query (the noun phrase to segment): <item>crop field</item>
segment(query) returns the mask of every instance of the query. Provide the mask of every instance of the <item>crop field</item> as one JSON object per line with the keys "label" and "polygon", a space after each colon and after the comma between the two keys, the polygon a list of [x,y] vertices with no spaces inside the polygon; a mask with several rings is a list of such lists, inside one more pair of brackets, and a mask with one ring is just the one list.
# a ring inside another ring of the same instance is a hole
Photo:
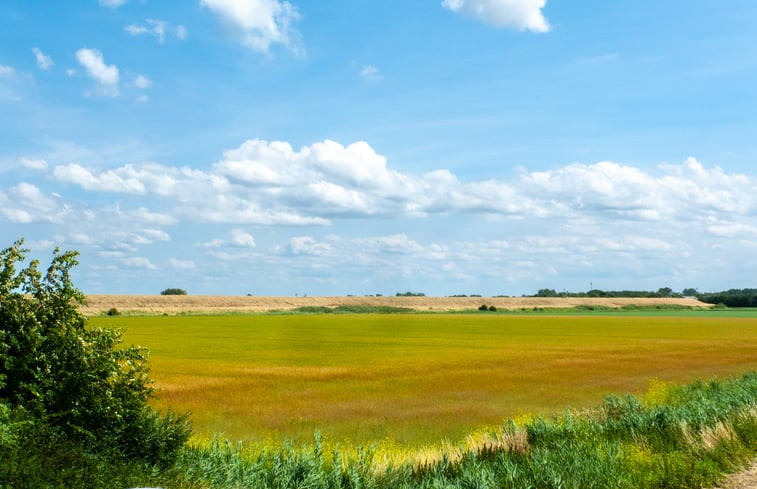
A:
{"label": "crop field", "polygon": [[684,382],[697,378],[723,377],[757,369],[757,318],[698,315],[664,316],[528,315],[496,314],[302,314],[298,315],[255,315],[92,317],[90,325],[124,328],[126,344],[138,344],[151,349],[151,374],[159,388],[157,406],[180,412],[190,411],[195,434],[208,437],[218,432],[237,440],[311,440],[316,429],[329,439],[362,443],[390,438],[400,443],[417,444],[460,439],[476,428],[498,424],[507,419],[598,405],[607,393],[645,392],[652,380]]}

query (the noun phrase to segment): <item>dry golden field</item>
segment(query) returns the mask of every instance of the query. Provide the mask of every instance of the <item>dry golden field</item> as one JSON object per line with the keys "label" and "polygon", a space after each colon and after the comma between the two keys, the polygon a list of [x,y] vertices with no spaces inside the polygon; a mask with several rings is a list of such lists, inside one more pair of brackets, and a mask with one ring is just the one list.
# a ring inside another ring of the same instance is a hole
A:
{"label": "dry golden field", "polygon": [[482,304],[493,305],[499,309],[566,308],[590,305],[610,307],[620,307],[628,305],[647,305],[651,306],[672,304],[684,306],[705,307],[711,306],[695,299],[629,298],[547,298],[525,297],[406,297],[384,296],[297,297],[241,296],[210,296],[194,295],[172,296],[150,295],[88,295],[86,306],[81,309],[85,315],[95,315],[102,314],[114,307],[123,312],[155,314],[199,313],[264,312],[275,310],[289,310],[309,306],[322,306],[331,307],[360,305],[402,307],[422,311],[443,312],[476,309]]}
{"label": "dry golden field", "polygon": [[459,439],[478,427],[497,424],[510,417],[594,406],[608,393],[645,392],[651,379],[677,383],[733,375],[757,369],[757,317],[728,317],[720,311],[662,311],[663,315],[595,314],[407,314],[163,315],[92,317],[90,325],[124,328],[126,344],[138,344],[151,349],[152,374],[158,389],[158,407],[191,412],[196,435],[208,436],[220,432],[234,439],[263,440],[269,437],[308,440],[316,429],[335,440],[370,442],[388,437],[403,443],[431,442],[442,439]]}

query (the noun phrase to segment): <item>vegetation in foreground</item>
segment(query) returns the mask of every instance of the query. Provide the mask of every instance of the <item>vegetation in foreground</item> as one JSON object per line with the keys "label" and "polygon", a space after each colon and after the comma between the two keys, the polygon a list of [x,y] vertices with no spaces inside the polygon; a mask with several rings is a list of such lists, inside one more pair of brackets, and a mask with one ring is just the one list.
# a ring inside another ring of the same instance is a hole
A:
{"label": "vegetation in foreground", "polygon": [[104,488],[148,485],[175,488],[239,489],[244,488],[483,488],[697,488],[710,486],[727,473],[735,471],[757,453],[757,372],[727,381],[695,382],[684,386],[655,386],[644,398],[610,396],[594,411],[568,412],[557,417],[508,422],[499,427],[477,432],[457,444],[445,444],[411,451],[387,444],[358,447],[324,442],[316,432],[315,441],[307,445],[233,444],[222,439],[185,444],[171,464],[154,464],[144,459],[126,460],[103,457],[84,447],[65,442],[49,446],[24,437],[23,429],[8,419],[6,411],[0,414],[0,442],[4,464],[0,474],[0,487],[29,487]]}
{"label": "vegetation in foreground", "polygon": [[88,472],[97,473],[100,467],[114,468],[131,464],[146,464],[158,467],[171,465],[190,434],[189,424],[184,416],[161,415],[147,404],[153,392],[149,382],[146,350],[136,347],[118,347],[122,337],[118,330],[86,327],[86,318],[78,312],[77,305],[82,303],[84,295],[72,285],[70,269],[77,264],[76,253],[55,251],[51,264],[43,275],[36,260],[17,272],[17,266],[23,262],[27,251],[19,240],[9,248],[0,251],[0,461],[0,487],[55,487],[63,480],[72,487],[84,487]]}

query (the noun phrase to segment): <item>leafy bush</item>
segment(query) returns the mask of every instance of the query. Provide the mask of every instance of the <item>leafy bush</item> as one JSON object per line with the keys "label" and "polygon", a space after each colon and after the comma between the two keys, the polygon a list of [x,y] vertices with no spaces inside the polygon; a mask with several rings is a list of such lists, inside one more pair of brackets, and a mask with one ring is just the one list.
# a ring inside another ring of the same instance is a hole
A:
{"label": "leafy bush", "polygon": [[161,291],[160,295],[187,295],[187,291],[183,289],[179,288],[168,288],[162,291]]}
{"label": "leafy bush", "polygon": [[189,437],[189,426],[185,416],[161,416],[146,404],[153,394],[148,375],[147,351],[141,347],[120,345],[122,334],[117,330],[86,327],[86,319],[77,309],[85,300],[84,295],[73,285],[70,272],[77,263],[77,252],[61,252],[56,248],[50,265],[44,274],[38,270],[39,263],[35,260],[18,272],[15,267],[23,262],[28,251],[22,248],[23,239],[0,252],[0,402],[22,426],[35,427],[19,431],[57,444],[62,439],[87,452],[152,463],[168,463]]}

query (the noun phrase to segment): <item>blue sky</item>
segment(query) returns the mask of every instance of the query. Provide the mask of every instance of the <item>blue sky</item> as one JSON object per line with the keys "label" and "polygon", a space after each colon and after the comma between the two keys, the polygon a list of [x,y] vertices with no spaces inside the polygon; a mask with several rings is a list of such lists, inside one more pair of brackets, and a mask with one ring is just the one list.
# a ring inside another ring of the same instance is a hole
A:
{"label": "blue sky", "polygon": [[757,267],[757,96],[757,5],[752,1],[628,2],[532,0],[337,1],[283,0],[95,0],[76,2],[2,2],[0,14],[0,247],[21,237],[44,263],[55,245],[82,252],[75,282],[86,293],[156,293],[167,287],[182,287],[194,294],[316,295],[389,294],[408,290],[430,294],[526,295],[545,287],[559,290],[697,288],[702,291],[751,286]]}

